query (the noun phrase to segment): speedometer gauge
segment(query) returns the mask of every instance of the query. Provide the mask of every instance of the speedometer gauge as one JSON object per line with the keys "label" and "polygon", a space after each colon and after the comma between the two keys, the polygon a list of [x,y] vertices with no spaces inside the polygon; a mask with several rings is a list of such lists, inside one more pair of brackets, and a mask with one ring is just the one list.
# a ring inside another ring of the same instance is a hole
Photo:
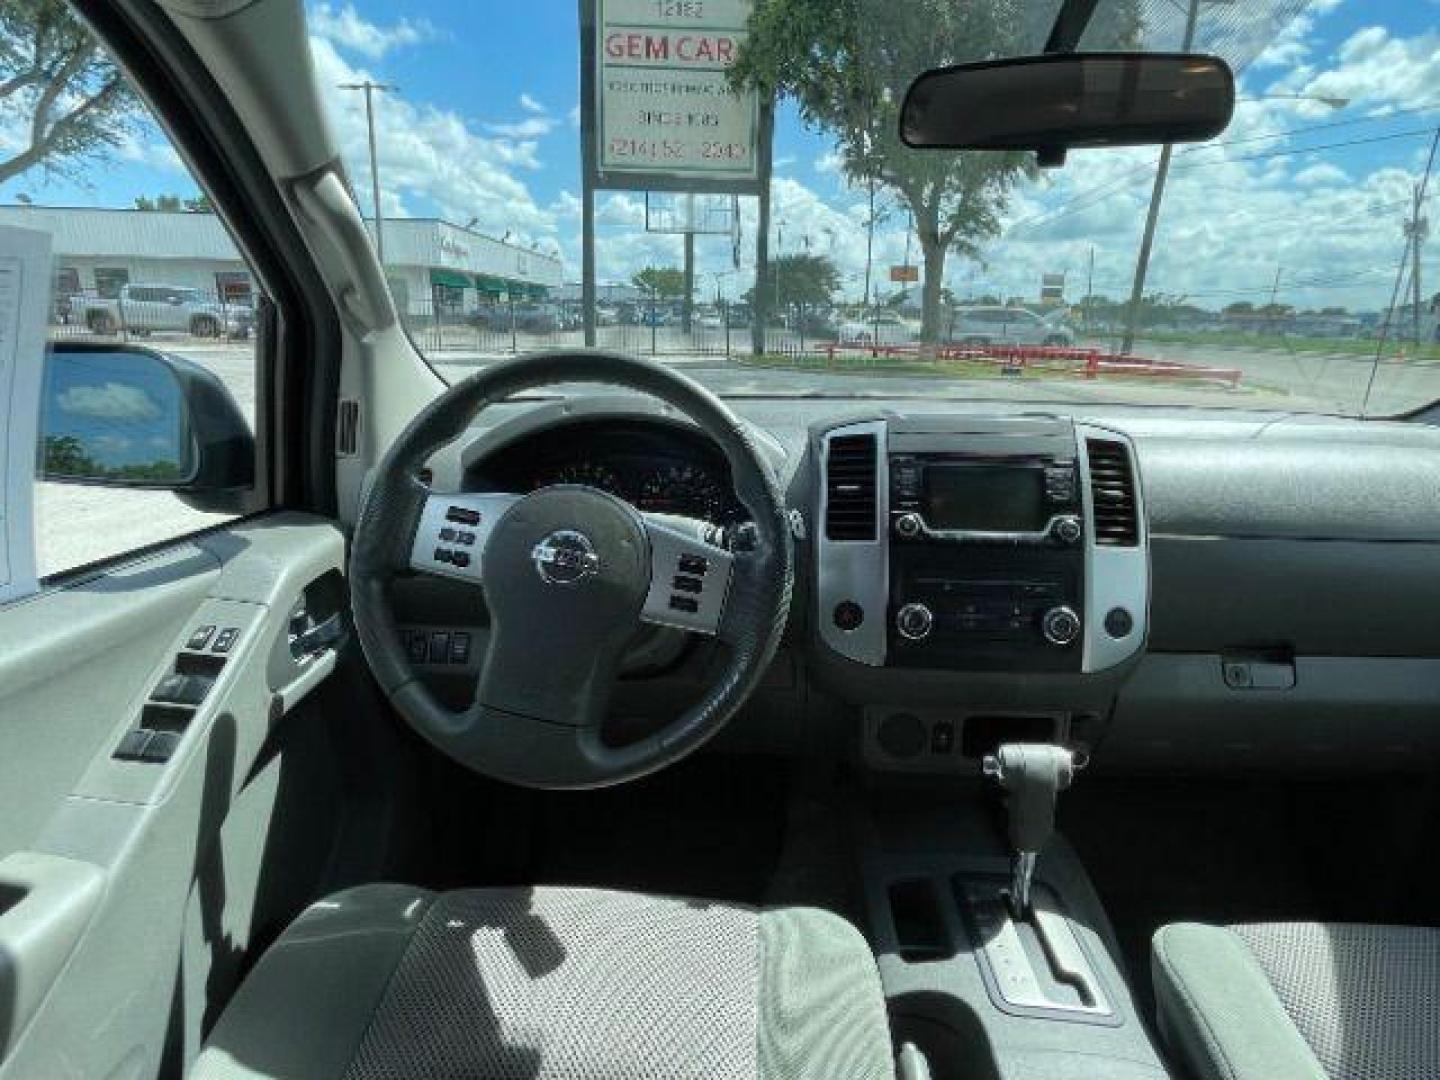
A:
{"label": "speedometer gauge", "polygon": [[640,492],[639,508],[646,511],[675,514],[698,518],[717,523],[724,513],[726,501],[724,489],[717,478],[702,467],[690,464],[676,464],[662,467],[645,480]]}
{"label": "speedometer gauge", "polygon": [[557,468],[541,473],[537,480],[536,487],[558,484],[576,484],[596,488],[611,494],[620,494],[621,484],[619,477],[610,467],[595,461],[577,461],[562,465]]}

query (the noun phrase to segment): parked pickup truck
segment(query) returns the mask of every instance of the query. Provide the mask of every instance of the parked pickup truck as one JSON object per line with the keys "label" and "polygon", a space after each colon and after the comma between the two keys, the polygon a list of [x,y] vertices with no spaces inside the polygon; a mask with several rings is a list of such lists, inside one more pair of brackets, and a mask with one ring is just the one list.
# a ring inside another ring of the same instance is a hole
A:
{"label": "parked pickup truck", "polygon": [[224,337],[238,338],[248,336],[253,320],[251,307],[238,303],[223,304],[214,296],[196,288],[150,284],[130,284],[122,287],[116,299],[76,298],[73,302],[88,329],[97,334],[110,334],[122,329],[143,334],[155,331],[182,331],[198,337]]}

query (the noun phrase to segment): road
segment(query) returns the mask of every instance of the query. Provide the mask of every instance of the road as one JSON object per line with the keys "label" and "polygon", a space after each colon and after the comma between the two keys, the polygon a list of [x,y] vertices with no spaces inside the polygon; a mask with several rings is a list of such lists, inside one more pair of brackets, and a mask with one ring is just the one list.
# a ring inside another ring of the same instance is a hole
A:
{"label": "road", "polygon": [[[1365,397],[1373,362],[1351,355],[1146,344],[1141,355],[1240,370],[1243,376],[1235,390],[1216,384],[1060,379],[1022,377],[947,384],[926,375],[885,375],[877,368],[844,373],[817,367],[779,369],[751,366],[745,356],[662,355],[661,361],[685,371],[722,396],[856,395],[934,398],[939,387],[966,399],[1030,401],[1081,405],[1113,401],[1356,413]],[[37,486],[38,563],[43,576],[225,521],[227,517],[193,510],[168,493],[40,482]],[[1370,394],[1369,415],[1394,414],[1440,398],[1440,364],[1399,362],[1381,365]],[[215,371],[232,391],[252,423],[255,394],[254,356],[250,345],[153,341],[154,346],[178,352]],[[503,356],[451,348],[430,354],[440,376],[454,382]],[[665,328],[656,333],[673,335],[665,340],[679,346],[678,332]]]}

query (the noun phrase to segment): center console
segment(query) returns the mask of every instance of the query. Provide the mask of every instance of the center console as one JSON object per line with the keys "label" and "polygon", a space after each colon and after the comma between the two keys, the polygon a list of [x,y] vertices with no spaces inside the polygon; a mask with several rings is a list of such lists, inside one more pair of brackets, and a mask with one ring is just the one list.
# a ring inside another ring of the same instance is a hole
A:
{"label": "center console", "polygon": [[1142,500],[1133,450],[1125,435],[1056,416],[980,417],[928,416],[893,417],[835,427],[821,434],[820,530],[817,540],[817,619],[823,644],[845,658],[871,667],[963,672],[1094,673],[1118,665],[1138,652],[1144,640],[1148,600],[1148,564]]}

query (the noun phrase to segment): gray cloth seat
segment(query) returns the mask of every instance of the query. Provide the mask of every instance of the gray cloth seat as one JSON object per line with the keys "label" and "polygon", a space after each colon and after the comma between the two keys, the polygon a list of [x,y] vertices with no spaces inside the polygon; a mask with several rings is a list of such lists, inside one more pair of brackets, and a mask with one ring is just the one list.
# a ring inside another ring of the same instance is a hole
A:
{"label": "gray cloth seat", "polygon": [[222,1015],[189,1075],[202,1080],[380,1080],[422,1078],[513,1080],[894,1080],[893,1056],[884,1002],[872,954],[860,934],[844,919],[810,908],[763,910],[712,902],[560,887],[466,890],[438,894],[399,885],[370,885],[349,890],[312,905],[266,951]]}
{"label": "gray cloth seat", "polygon": [[1195,1076],[1208,1080],[1435,1080],[1440,1077],[1440,929],[1300,922],[1217,926],[1175,924],[1161,928],[1153,938],[1152,969],[1160,1030],[1170,1047]]}

